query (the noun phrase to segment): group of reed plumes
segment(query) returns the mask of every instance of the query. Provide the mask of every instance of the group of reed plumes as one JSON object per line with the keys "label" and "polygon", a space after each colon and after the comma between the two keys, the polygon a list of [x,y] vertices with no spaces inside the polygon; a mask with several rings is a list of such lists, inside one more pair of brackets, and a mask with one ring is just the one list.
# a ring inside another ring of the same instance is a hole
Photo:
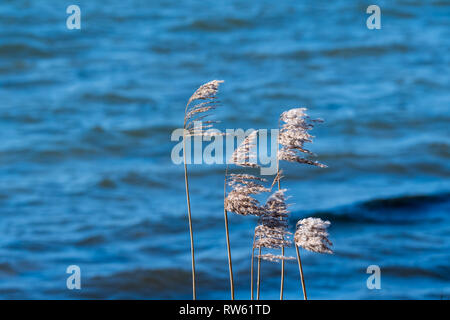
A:
{"label": "group of reed plumes", "polygon": [[[318,253],[333,253],[327,230],[331,222],[311,217],[297,221],[296,229],[292,238],[288,222],[289,212],[286,200],[287,189],[282,189],[281,182],[283,178],[280,161],[286,161],[326,168],[326,166],[303,156],[315,156],[312,152],[305,148],[304,144],[312,141],[313,137],[308,131],[313,128],[314,124],[323,120],[312,120],[307,116],[305,108],[295,108],[284,112],[280,116],[278,122],[279,130],[277,148],[277,171],[272,183],[266,186],[267,180],[257,175],[245,173],[229,173],[229,166],[226,167],[224,185],[224,216],[231,294],[231,299],[234,299],[234,285],[229,230],[228,219],[228,212],[246,216],[258,216],[258,223],[254,230],[253,243],[251,249],[251,299],[254,300],[254,261],[257,257],[257,271],[256,298],[260,299],[261,267],[261,260],[281,263],[281,270],[280,299],[283,299],[285,268],[285,261],[296,259],[285,255],[285,247],[295,246],[304,300],[307,299],[306,289],[299,248]],[[187,136],[204,135],[210,135],[208,129],[212,127],[215,121],[203,121],[218,105],[217,94],[219,86],[223,81],[213,80],[199,87],[189,99],[185,109],[184,125],[183,148],[185,183],[191,251],[193,299],[196,299],[195,257],[188,175],[186,160],[186,140]],[[234,152],[229,162],[245,171],[249,168],[259,168],[256,151],[258,131],[252,131],[242,142]],[[264,204],[257,200],[254,195],[270,194]],[[202,121],[201,127],[194,125],[196,121]]]}

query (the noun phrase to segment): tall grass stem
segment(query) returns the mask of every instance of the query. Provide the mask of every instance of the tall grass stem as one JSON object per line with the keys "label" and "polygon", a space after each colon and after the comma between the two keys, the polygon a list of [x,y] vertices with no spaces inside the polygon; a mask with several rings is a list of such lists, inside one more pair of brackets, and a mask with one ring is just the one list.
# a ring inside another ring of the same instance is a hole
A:
{"label": "tall grass stem", "polygon": [[304,300],[307,300],[307,295],[305,286],[304,277],[301,260],[300,255],[299,248],[296,244],[295,247],[296,245],[297,258],[299,269],[301,283],[303,292]]}
{"label": "tall grass stem", "polygon": [[190,200],[189,189],[188,175],[186,157],[186,138],[184,134],[183,139],[183,149],[184,165],[185,183],[186,193],[188,212],[188,217],[190,237],[191,253],[192,275],[192,284],[193,296],[193,300],[196,300],[196,290],[195,267],[195,255],[193,235],[191,212]]}
{"label": "tall grass stem", "polygon": [[261,247],[259,247],[258,261],[257,278],[257,300],[261,299],[260,298],[260,282],[261,276],[260,272],[261,266]]}
{"label": "tall grass stem", "polygon": [[[284,264],[285,262],[283,258],[281,261],[281,275],[280,294],[280,300],[283,300],[284,288],[284,272],[285,266]],[[280,173],[279,166],[279,159],[278,155],[279,145],[279,136],[278,134],[277,143],[277,168],[278,186],[278,190],[281,190],[281,181],[280,183],[281,177],[279,177]],[[281,254],[284,258],[284,246],[282,246],[281,250]],[[280,119],[278,122],[278,129],[280,129]]]}
{"label": "tall grass stem", "polygon": [[[231,300],[234,300],[234,283],[232,265],[231,249],[230,246],[229,231],[228,220],[227,211],[224,205],[224,215],[225,227],[227,246],[228,263],[229,269],[230,285],[231,295]],[[224,190],[224,201],[226,197],[227,173],[228,175],[228,166],[227,166],[225,175]]]}

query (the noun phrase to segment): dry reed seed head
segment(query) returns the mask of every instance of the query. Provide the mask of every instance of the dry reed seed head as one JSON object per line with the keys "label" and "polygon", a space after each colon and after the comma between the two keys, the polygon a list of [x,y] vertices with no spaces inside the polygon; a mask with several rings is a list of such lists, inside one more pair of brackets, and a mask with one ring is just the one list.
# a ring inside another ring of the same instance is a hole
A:
{"label": "dry reed seed head", "polygon": [[281,148],[278,153],[279,160],[282,160],[290,162],[297,162],[299,163],[311,165],[323,168],[327,168],[327,166],[317,161],[310,160],[303,157],[298,156],[295,152],[289,149]]}
{"label": "dry reed seed head", "polygon": [[292,244],[292,240],[291,242],[290,238],[285,237],[281,238],[275,238],[264,235],[264,237],[256,239],[255,242],[254,247],[257,248],[277,249],[281,249],[283,247],[290,247]]}
{"label": "dry reed seed head", "polygon": [[274,248],[272,249],[291,246],[292,242],[290,238],[291,233],[288,230],[288,220],[287,220],[289,211],[287,209],[285,194],[286,188],[275,192],[271,195],[264,206],[265,212],[259,219],[259,224],[255,229],[255,247]]}
{"label": "dry reed seed head", "polygon": [[204,99],[210,99],[215,97],[218,91],[219,85],[225,81],[222,80],[213,80],[200,86],[189,99],[188,104],[193,101],[195,100]]}
{"label": "dry reed seed head", "polygon": [[[213,80],[199,87],[190,98],[188,101],[184,121],[184,127],[188,132],[189,135],[205,135],[212,136],[223,135],[222,133],[214,132],[206,132],[207,129],[211,128],[213,123],[218,123],[218,121],[206,121],[200,126],[196,126],[196,122],[200,121],[209,115],[209,111],[214,110],[218,106],[218,102],[216,100],[216,96],[220,83],[225,82],[221,80]],[[197,100],[205,100],[205,101],[192,105],[191,103]]]}
{"label": "dry reed seed head", "polygon": [[288,233],[287,229],[288,227],[288,220],[287,220],[289,212],[287,209],[285,193],[287,189],[282,189],[276,191],[270,196],[266,202],[265,207],[266,211],[266,215],[260,218],[261,223],[266,226],[273,228],[282,228],[287,235]]}
{"label": "dry reed seed head", "polygon": [[312,152],[304,148],[304,143],[308,142],[312,142],[313,136],[307,133],[305,129],[292,126],[284,124],[281,129],[279,135],[279,141],[282,145],[293,149],[297,149],[301,152],[309,154],[313,154]]}
{"label": "dry reed seed head", "polygon": [[206,117],[208,115],[204,113],[208,112],[207,111],[215,109],[217,107],[217,103],[215,102],[204,102],[196,105],[188,110],[186,114],[186,118],[190,120],[191,120],[191,122],[195,121],[199,121]]}
{"label": "dry reed seed head", "polygon": [[252,175],[246,174],[230,174],[227,184],[234,190],[238,190],[240,193],[249,195],[250,194],[259,194],[263,192],[269,192],[270,190],[262,185],[264,184],[259,182],[265,182],[267,179],[260,178]]}
{"label": "dry reed seed head", "polygon": [[297,229],[294,236],[294,240],[296,245],[313,252],[333,254],[331,247],[334,244],[328,239],[329,233],[328,235],[327,229],[331,223],[328,221],[324,221],[319,218],[314,218],[310,217],[305,219],[299,220],[297,223]]}
{"label": "dry reed seed head", "polygon": [[282,113],[280,117],[282,121],[287,122],[297,122],[303,120],[303,118],[307,117],[306,110],[308,109],[304,108],[294,108],[292,109],[291,109]]}
{"label": "dry reed seed head", "polygon": [[256,257],[260,257],[261,259],[266,260],[272,262],[279,262],[283,260],[287,261],[288,260],[295,260],[295,258],[290,256],[275,255],[269,253],[267,254],[256,255]]}
{"label": "dry reed seed head", "polygon": [[268,181],[264,178],[248,174],[229,174],[230,180],[236,181],[237,182],[246,183],[250,181],[259,181],[264,182]]}
{"label": "dry reed seed head", "polygon": [[259,201],[255,199],[240,189],[234,189],[229,193],[225,199],[224,206],[225,210],[229,212],[233,212],[237,214],[246,216],[247,215],[252,215],[259,216],[264,214],[264,207],[260,205]]}
{"label": "dry reed seed head", "polygon": [[291,246],[292,242],[290,238],[291,233],[286,231],[286,228],[274,227],[265,226],[260,224],[255,229],[255,235],[256,239],[254,245],[255,248],[279,249],[283,247],[287,247]]}
{"label": "dry reed seed head", "polygon": [[280,116],[280,118],[284,123],[281,128],[279,134],[279,142],[282,146],[279,151],[278,154],[279,159],[285,161],[302,163],[322,167],[327,167],[319,162],[306,159],[296,154],[299,153],[304,153],[315,156],[316,155],[304,147],[304,144],[312,141],[314,137],[308,133],[308,130],[313,129],[313,122],[322,122],[322,120],[310,120],[306,113],[307,108],[296,108],[283,112]]}
{"label": "dry reed seed head", "polygon": [[230,174],[227,183],[232,189],[228,194],[224,202],[225,210],[242,215],[252,215],[259,216],[265,213],[265,207],[261,206],[260,202],[250,195],[254,195],[270,191],[259,182],[264,182],[267,180],[248,174]]}
{"label": "dry reed seed head", "polygon": [[280,119],[284,122],[288,124],[294,125],[298,127],[302,127],[306,129],[314,127],[312,123],[319,122],[323,122],[323,120],[321,119],[310,119],[310,117],[306,114],[307,108],[294,108],[284,112],[280,115]]}
{"label": "dry reed seed head", "polygon": [[257,163],[257,155],[255,150],[257,146],[257,140],[258,130],[254,130],[251,134],[247,136],[239,146],[233,153],[231,157],[231,162],[236,165],[246,167],[258,168],[260,167]]}
{"label": "dry reed seed head", "polygon": [[272,237],[282,237],[285,232],[285,231],[283,228],[279,227],[263,225],[264,224],[260,224],[255,227],[255,235],[258,236],[262,236],[269,235]]}
{"label": "dry reed seed head", "polygon": [[286,217],[289,212],[287,209],[286,200],[286,198],[284,194],[287,190],[288,189],[283,189],[275,191],[271,196],[270,196],[266,202],[265,206],[268,213],[271,217],[277,217],[279,216]]}

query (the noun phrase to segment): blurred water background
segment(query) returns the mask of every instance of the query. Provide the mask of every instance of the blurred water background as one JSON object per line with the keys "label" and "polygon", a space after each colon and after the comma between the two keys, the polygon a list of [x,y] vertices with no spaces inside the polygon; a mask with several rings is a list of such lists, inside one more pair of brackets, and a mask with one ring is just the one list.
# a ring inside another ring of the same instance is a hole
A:
{"label": "blurred water background", "polygon": [[[335,254],[325,256],[303,252],[306,283],[310,299],[448,299],[450,295],[450,153],[449,149],[450,97],[450,3],[446,1],[376,1],[381,8],[382,30],[367,30],[365,12],[371,1],[172,1],[99,1],[3,0],[0,4],[0,124],[2,139],[0,146],[0,298],[57,299],[137,298],[142,299],[191,298],[190,257],[182,167],[171,163],[171,131],[182,126],[185,101],[200,84],[213,79],[225,79],[219,95],[223,105],[215,114],[222,122],[217,128],[276,128],[278,115],[288,108],[306,106],[311,116],[327,121],[314,129],[315,143],[309,146],[329,169],[285,165],[286,185],[291,196],[291,223],[310,215],[330,220]],[[198,279],[198,299],[229,299],[228,271],[223,225],[223,165],[198,165],[190,167]],[[255,219],[230,215],[230,224],[237,299],[249,298],[250,249]],[[279,264],[263,263],[262,299],[278,299]],[[285,298],[301,299],[297,264],[287,263]],[[66,7],[72,3],[81,6],[82,30],[66,29]],[[73,264],[81,266],[82,290],[66,289],[66,267]],[[381,268],[381,290],[366,289],[366,268],[373,263]]]}

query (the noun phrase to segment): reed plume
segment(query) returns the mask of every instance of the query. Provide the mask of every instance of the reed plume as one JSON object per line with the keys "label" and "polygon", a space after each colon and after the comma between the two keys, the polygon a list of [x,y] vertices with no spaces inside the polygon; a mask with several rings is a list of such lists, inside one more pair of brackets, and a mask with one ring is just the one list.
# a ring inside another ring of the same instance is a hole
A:
{"label": "reed plume", "polygon": [[265,179],[250,175],[244,174],[230,174],[228,180],[228,184],[232,189],[228,194],[225,200],[225,210],[228,212],[233,212],[242,215],[250,215],[259,216],[265,213],[264,209],[261,205],[258,200],[253,197],[253,196],[270,190],[260,183],[266,181]]}
{"label": "reed plume", "polygon": [[242,142],[239,146],[233,153],[231,157],[231,162],[236,165],[244,167],[256,168],[260,167],[257,162],[257,157],[256,150],[257,142],[258,130],[255,130],[248,135]]}
{"label": "reed plume", "polygon": [[292,242],[290,238],[291,233],[288,230],[288,216],[289,212],[287,209],[285,193],[286,189],[280,189],[271,195],[264,206],[265,213],[260,216],[258,224],[255,230],[255,235],[254,248],[259,248],[258,261],[258,268],[257,299],[259,299],[260,278],[260,269],[261,259],[276,262],[290,260],[294,258],[284,256],[284,250],[283,255],[265,254],[261,254],[261,248],[272,249],[278,249],[291,246]]}
{"label": "reed plume", "polygon": [[310,217],[305,219],[299,220],[297,223],[297,228],[294,236],[294,240],[296,248],[299,268],[304,296],[305,301],[307,298],[302,268],[299,251],[299,246],[307,250],[314,252],[328,254],[332,254],[333,252],[331,248],[332,242],[328,238],[329,235],[326,229],[329,227],[330,223],[329,221],[324,221],[319,218],[314,218]]}
{"label": "reed plume", "polygon": [[278,153],[278,159],[286,161],[302,163],[316,166],[326,168],[327,166],[315,161],[310,160],[301,156],[302,153],[310,155],[316,155],[304,147],[304,144],[308,142],[312,142],[313,136],[307,132],[314,127],[315,122],[324,122],[320,119],[311,120],[306,113],[307,108],[295,108],[284,112],[281,115],[279,119],[285,123],[281,127],[279,134],[279,142],[282,146]]}
{"label": "reed plume", "polygon": [[289,246],[292,242],[289,238],[290,233],[288,230],[288,220],[287,220],[289,212],[287,208],[285,195],[286,189],[276,190],[269,198],[264,206],[264,214],[260,216],[258,225],[255,229],[256,237],[255,245],[258,249],[260,247],[272,249],[278,249],[284,246]]}
{"label": "reed plume", "polygon": [[[254,196],[261,193],[270,191],[263,184],[266,180],[257,176],[246,174],[228,174],[228,165],[225,172],[224,193],[224,213],[228,256],[230,277],[231,293],[232,299],[234,299],[234,288],[232,268],[232,264],[227,212],[233,212],[240,215],[252,215],[259,216],[264,213],[264,208]],[[254,131],[249,135],[243,141],[233,153],[230,160],[232,164],[243,167],[258,168],[257,157],[255,151],[258,131]],[[253,261],[252,259],[251,273],[252,298],[253,300]],[[227,185],[231,187],[231,191],[227,195],[226,190]],[[252,250],[252,257],[253,259],[253,248]]]}
{"label": "reed plume", "polygon": [[[269,192],[268,188],[264,187],[262,183],[266,181],[265,179],[249,174],[232,174],[228,175],[228,166],[225,179],[232,190],[228,194],[225,199],[224,207],[226,213],[227,211],[242,215],[253,215],[258,216],[264,213],[264,209],[256,199],[252,196],[264,192]],[[242,167],[259,168],[254,150],[256,146],[256,142],[258,131],[253,131],[250,135],[246,137],[239,147],[235,150],[231,157],[231,163]]]}
{"label": "reed plume", "polygon": [[309,217],[305,219],[299,220],[297,223],[297,227],[294,238],[296,245],[310,251],[318,253],[332,254],[333,252],[331,248],[333,244],[328,238],[329,234],[328,235],[327,229],[330,225],[330,221],[323,221],[322,219]]}
{"label": "reed plume", "polygon": [[209,115],[211,110],[215,109],[217,105],[217,100],[216,96],[220,83],[224,82],[221,80],[213,80],[199,87],[189,99],[185,108],[183,140],[183,154],[184,164],[185,184],[188,213],[188,218],[190,237],[192,272],[192,279],[193,299],[196,299],[195,263],[195,258],[193,234],[191,211],[189,189],[188,174],[186,156],[186,137],[196,135],[211,135],[206,130],[211,127],[215,121],[205,121],[198,127],[196,121],[200,121]]}
{"label": "reed plume", "polygon": [[262,260],[266,260],[272,262],[279,262],[285,260],[295,260],[295,258],[293,257],[279,255],[275,255],[270,253],[266,254],[262,254],[259,256]]}
{"label": "reed plume", "polygon": [[[273,183],[274,185],[277,180],[279,191],[281,188],[281,172],[279,162],[281,160],[285,161],[301,163],[325,168],[327,166],[304,157],[303,154],[310,155],[315,155],[303,146],[308,142],[312,142],[313,137],[308,131],[314,127],[314,123],[323,121],[319,119],[311,120],[306,113],[307,108],[294,108],[284,112],[280,116],[279,122],[284,122],[279,130],[277,160],[277,175]],[[282,260],[281,267],[281,276],[280,297],[281,301],[283,299],[284,281],[284,260]],[[284,247],[281,247],[281,255],[284,256]],[[300,256],[297,249],[297,255],[300,266]],[[302,282],[304,285],[302,271],[300,267]],[[280,144],[282,148],[278,148]]]}

